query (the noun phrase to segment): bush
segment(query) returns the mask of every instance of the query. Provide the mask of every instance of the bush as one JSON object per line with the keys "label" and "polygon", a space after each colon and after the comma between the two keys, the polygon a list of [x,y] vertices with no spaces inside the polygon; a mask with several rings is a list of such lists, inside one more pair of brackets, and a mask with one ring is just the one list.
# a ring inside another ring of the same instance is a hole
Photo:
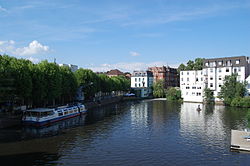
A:
{"label": "bush", "polygon": [[246,107],[244,108],[250,107],[250,97],[246,97],[242,98],[241,97],[237,97],[233,99],[230,105],[230,106],[239,107]]}
{"label": "bush", "polygon": [[166,96],[167,100],[172,101],[176,101],[181,100],[181,91],[176,89],[177,88],[171,87],[167,89],[167,91]]}

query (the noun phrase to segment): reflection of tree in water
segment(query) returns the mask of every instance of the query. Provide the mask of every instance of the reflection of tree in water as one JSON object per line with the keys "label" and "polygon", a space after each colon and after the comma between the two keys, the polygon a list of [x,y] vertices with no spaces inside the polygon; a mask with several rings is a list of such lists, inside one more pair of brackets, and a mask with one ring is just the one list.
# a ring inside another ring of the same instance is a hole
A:
{"label": "reflection of tree in water", "polygon": [[225,107],[225,111],[223,113],[221,117],[226,126],[230,126],[231,129],[240,129],[242,130],[246,128],[248,123],[247,120],[247,115],[250,109],[249,108],[245,108],[229,107]]}
{"label": "reflection of tree in water", "polygon": [[202,106],[206,109],[204,109],[205,111],[205,115],[213,114],[213,113],[215,106],[214,104],[204,104],[204,106]]}

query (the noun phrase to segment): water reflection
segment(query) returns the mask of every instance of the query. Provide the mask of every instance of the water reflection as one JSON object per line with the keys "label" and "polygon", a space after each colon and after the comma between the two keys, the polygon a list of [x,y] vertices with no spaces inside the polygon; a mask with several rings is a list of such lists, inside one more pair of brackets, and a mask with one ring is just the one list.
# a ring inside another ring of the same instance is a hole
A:
{"label": "water reflection", "polygon": [[83,119],[72,119],[66,122],[56,124],[40,130],[32,128],[19,128],[0,131],[0,161],[9,162],[13,165],[17,165],[21,163],[28,165],[245,165],[250,162],[249,155],[243,154],[233,153],[229,151],[230,141],[230,133],[231,129],[244,129],[247,125],[246,118],[247,110],[243,109],[237,109],[211,105],[202,105],[202,112],[195,111],[199,104],[191,103],[173,103],[165,101],[160,101],[147,100],[138,102],[126,102],[107,106],[90,110],[86,117],[80,117]]}
{"label": "water reflection", "polygon": [[148,125],[148,121],[149,115],[148,117],[149,111],[150,110],[152,109],[148,109],[150,108],[148,107],[153,105],[148,102],[142,102],[139,104],[131,105],[130,109],[131,111],[131,125],[137,127],[147,127]]}

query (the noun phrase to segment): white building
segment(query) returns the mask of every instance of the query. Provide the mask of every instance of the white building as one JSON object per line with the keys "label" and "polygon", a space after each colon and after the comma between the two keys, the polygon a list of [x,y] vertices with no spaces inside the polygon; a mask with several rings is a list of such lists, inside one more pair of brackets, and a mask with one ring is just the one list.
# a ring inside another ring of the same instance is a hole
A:
{"label": "white building", "polygon": [[137,96],[144,97],[149,97],[152,92],[153,80],[153,76],[152,72],[148,71],[134,71],[131,77],[131,88],[133,88],[138,93]]}
{"label": "white building", "polygon": [[[236,73],[238,74],[237,80],[242,82],[246,80],[250,73],[250,64],[249,57],[244,56],[241,56],[237,57],[216,58],[212,59],[204,59],[203,62],[203,70],[195,71],[181,71],[180,74],[180,87],[182,91],[182,96],[184,100],[184,101],[201,102],[203,101],[203,91],[205,87],[206,87],[210,88],[213,92],[214,93],[215,101],[220,101],[220,99],[216,96],[218,96],[225,77],[233,74]],[[197,87],[201,87],[201,89],[197,89]],[[200,97],[199,93],[201,93]],[[198,92],[198,96],[197,95]]]}
{"label": "white building", "polygon": [[182,95],[182,97],[184,101],[197,102],[203,102],[203,96],[204,84],[203,71],[201,70],[194,71],[194,70],[192,71],[181,71],[180,74],[180,87]]}
{"label": "white building", "polygon": [[74,72],[78,70],[78,66],[77,65],[67,64],[59,64],[59,66],[65,66],[69,67],[72,72]]}

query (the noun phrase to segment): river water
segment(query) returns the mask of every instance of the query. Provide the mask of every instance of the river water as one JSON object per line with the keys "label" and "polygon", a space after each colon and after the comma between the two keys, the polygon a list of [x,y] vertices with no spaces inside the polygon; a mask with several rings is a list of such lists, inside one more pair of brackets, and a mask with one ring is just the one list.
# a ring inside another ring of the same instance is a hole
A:
{"label": "river water", "polygon": [[39,129],[24,127],[18,127],[0,130],[0,161],[1,165],[100,165],[133,165],[137,166],[144,165],[237,165],[249,165],[250,161],[250,154],[246,153],[230,152],[230,135],[231,129],[237,129],[242,130],[247,128],[247,109],[238,109],[221,106],[202,106],[202,111],[196,111],[198,104],[192,103],[171,103],[164,100],[145,100],[137,102],[127,102],[105,106],[101,108],[90,110],[86,116],[78,117],[57,123],[51,126]]}

